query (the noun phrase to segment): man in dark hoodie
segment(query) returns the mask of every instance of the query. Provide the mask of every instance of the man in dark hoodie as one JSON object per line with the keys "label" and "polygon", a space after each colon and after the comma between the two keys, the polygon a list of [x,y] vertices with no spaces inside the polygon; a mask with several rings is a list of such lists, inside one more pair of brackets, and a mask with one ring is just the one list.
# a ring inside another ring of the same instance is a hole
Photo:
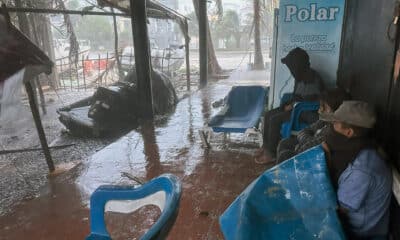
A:
{"label": "man in dark hoodie", "polygon": [[[294,103],[304,101],[318,101],[319,96],[324,89],[324,85],[321,78],[317,72],[310,67],[310,63],[309,56],[306,51],[300,48],[295,48],[288,53],[287,56],[280,61],[287,66],[295,81],[294,91],[290,100],[286,102],[280,107],[267,112],[264,117],[264,131],[263,136],[264,144],[256,159],[256,163],[264,164],[272,162],[275,156],[278,143],[280,139],[280,130],[282,123],[289,121]],[[304,113],[301,117],[311,123],[318,119],[318,115]]]}

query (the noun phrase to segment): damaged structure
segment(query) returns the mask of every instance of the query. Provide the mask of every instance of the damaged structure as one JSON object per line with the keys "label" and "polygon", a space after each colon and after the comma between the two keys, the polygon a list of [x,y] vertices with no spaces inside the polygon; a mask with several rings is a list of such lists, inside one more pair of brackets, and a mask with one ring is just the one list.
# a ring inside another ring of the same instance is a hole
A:
{"label": "damaged structure", "polygon": [[[150,18],[169,19],[176,21],[179,25],[185,38],[186,55],[187,85],[189,90],[190,86],[189,49],[188,23],[187,18],[173,10],[162,5],[151,1],[146,1],[142,4],[126,1],[118,1],[98,0],[99,5],[113,7],[127,14],[133,14],[132,21],[135,52],[135,65],[124,79],[109,87],[100,87],[93,96],[58,110],[60,116],[60,120],[72,133],[82,135],[101,136],[127,129],[135,127],[139,118],[145,118],[154,114],[158,115],[162,115],[171,111],[177,102],[177,97],[174,89],[168,76],[152,68],[150,58],[149,43],[146,24],[139,24],[139,20],[146,22],[146,12]],[[148,10],[142,12],[140,8]]]}
{"label": "damaged structure", "polygon": [[[62,108],[58,110],[60,121],[70,130],[73,135],[84,136],[93,136],[98,137],[120,132],[124,130],[131,129],[137,126],[138,120],[141,115],[141,101],[139,97],[137,86],[138,79],[136,73],[136,69],[133,67],[123,81],[120,81],[108,87],[99,87],[92,97],[87,98]],[[172,111],[177,103],[177,96],[175,90],[170,81],[168,76],[157,70],[152,70],[153,111],[157,115],[163,115]]]}
{"label": "damaged structure", "polygon": [[53,64],[49,58],[33,43],[28,38],[12,25],[9,15],[5,6],[2,5],[0,17],[0,86],[6,84],[7,80],[14,76],[18,78],[23,78],[25,89],[29,99],[29,102],[36,127],[50,173],[53,172],[55,169],[41,121],[40,115],[33,86],[31,81],[39,75],[43,73],[50,74],[52,71]]}

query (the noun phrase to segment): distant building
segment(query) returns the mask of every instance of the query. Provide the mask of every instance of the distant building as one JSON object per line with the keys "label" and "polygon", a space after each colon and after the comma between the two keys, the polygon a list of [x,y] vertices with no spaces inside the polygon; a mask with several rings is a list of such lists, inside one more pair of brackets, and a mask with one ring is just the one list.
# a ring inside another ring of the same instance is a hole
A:
{"label": "distant building", "polygon": [[[171,20],[159,19],[150,19],[149,22],[150,22],[149,29],[150,38],[154,39],[159,48],[165,48],[169,47],[169,44],[179,44],[183,42],[182,36],[180,32],[179,26],[175,22]],[[179,10],[179,0],[159,0],[159,2],[168,7],[175,10]]]}
{"label": "distant building", "polygon": [[179,1],[177,0],[158,0],[158,2],[159,2],[166,6],[170,8],[178,11],[179,9]]}
{"label": "distant building", "polygon": [[[169,47],[169,44],[180,44],[183,42],[183,38],[181,34],[179,26],[173,20],[149,18],[148,30],[150,38],[154,40],[157,46],[162,49]],[[118,24],[118,28],[120,32],[122,32],[128,29],[131,31],[131,19],[127,18],[119,18]],[[174,10],[178,10],[179,6],[178,0],[159,0],[160,3]]]}

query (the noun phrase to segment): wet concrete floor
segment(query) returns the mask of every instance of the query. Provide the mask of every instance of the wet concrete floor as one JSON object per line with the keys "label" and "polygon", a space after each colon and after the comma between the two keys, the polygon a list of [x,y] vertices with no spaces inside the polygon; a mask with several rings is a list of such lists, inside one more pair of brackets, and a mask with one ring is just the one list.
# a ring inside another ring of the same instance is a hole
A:
{"label": "wet concrete floor", "polygon": [[[40,197],[20,204],[9,214],[0,218],[0,239],[79,239],[83,239],[89,234],[89,219],[88,200],[91,193],[99,186],[105,184],[134,184],[132,181],[122,176],[120,172],[128,172],[147,181],[164,173],[171,173],[179,177],[182,183],[182,194],[179,215],[167,239],[224,239],[219,229],[218,218],[235,198],[258,176],[269,166],[255,164],[253,155],[258,145],[241,135],[233,135],[227,140],[218,135],[214,137],[212,143],[213,148],[209,150],[202,147],[198,132],[217,110],[211,107],[212,103],[224,97],[233,85],[267,84],[267,72],[239,72],[233,74],[230,79],[211,84],[205,89],[195,92],[189,97],[182,100],[178,105],[174,113],[166,119],[158,120],[155,124],[148,122],[143,123],[139,129],[133,131],[96,153],[81,165],[67,173],[57,177],[50,178]],[[156,209],[141,209],[135,218],[131,219],[108,215],[106,217],[113,239],[136,239],[136,236],[127,236],[127,232],[144,232],[138,229],[139,223],[145,223],[147,229],[154,222],[159,214]],[[145,218],[150,216],[150,220]]]}

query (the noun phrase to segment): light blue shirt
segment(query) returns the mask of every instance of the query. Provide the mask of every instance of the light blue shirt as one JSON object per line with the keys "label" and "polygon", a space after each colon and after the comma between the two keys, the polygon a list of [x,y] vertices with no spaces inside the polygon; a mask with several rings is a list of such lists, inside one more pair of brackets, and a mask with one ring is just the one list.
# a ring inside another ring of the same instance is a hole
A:
{"label": "light blue shirt", "polygon": [[388,233],[389,216],[389,208],[391,199],[392,181],[392,174],[390,169],[382,158],[378,154],[375,150],[368,149],[360,152],[357,157],[345,170],[341,175],[339,179],[339,185],[337,194],[340,206],[348,210],[348,215],[350,227],[352,232],[360,236],[385,235]]}

